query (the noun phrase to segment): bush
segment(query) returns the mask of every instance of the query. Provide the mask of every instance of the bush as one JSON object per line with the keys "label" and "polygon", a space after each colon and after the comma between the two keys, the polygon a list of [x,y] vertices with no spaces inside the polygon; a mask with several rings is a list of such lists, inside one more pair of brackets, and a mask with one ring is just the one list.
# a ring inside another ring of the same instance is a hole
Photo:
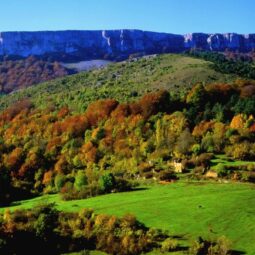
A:
{"label": "bush", "polygon": [[88,184],[86,174],[85,176],[85,171],[81,170],[79,170],[76,175],[75,178],[74,186],[77,191],[80,191]]}
{"label": "bush", "polygon": [[255,182],[255,174],[254,172],[250,172],[244,171],[246,172],[241,172],[241,180],[247,182]]}
{"label": "bush", "polygon": [[196,155],[198,155],[201,151],[202,149],[200,144],[194,144],[191,149],[192,153]]}
{"label": "bush", "polygon": [[194,241],[190,247],[188,253],[188,254],[193,255],[197,255],[201,254],[202,255],[200,252],[200,251],[203,247],[203,244],[198,242],[199,241]]}
{"label": "bush", "polygon": [[176,180],[177,178],[177,177],[173,171],[161,171],[159,175],[159,179],[162,181],[167,181]]}
{"label": "bush", "polygon": [[54,180],[54,184],[57,191],[59,192],[64,186],[66,179],[66,177],[62,174],[57,174]]}
{"label": "bush", "polygon": [[254,158],[254,149],[251,143],[247,142],[236,143],[230,146],[227,146],[225,149],[226,154],[229,156],[235,158],[233,159],[248,160]]}
{"label": "bush", "polygon": [[108,173],[100,177],[99,182],[99,186],[100,190],[104,193],[109,193],[115,186],[115,179],[112,173]]}
{"label": "bush", "polygon": [[152,172],[148,172],[143,175],[145,179],[149,179],[153,178],[153,173]]}
{"label": "bush", "polygon": [[130,182],[122,178],[116,178],[115,181],[115,188],[118,192],[127,191],[131,190],[133,186]]}
{"label": "bush", "polygon": [[175,240],[171,238],[168,238],[162,242],[161,247],[161,251],[163,252],[167,252],[176,250],[177,246],[178,246],[178,242]]}
{"label": "bush", "polygon": [[247,170],[250,171],[255,171],[255,164],[248,164],[247,166]]}
{"label": "bush", "polygon": [[198,175],[203,175],[205,172],[205,168],[201,166],[196,166],[192,171],[193,174]]}
{"label": "bush", "polygon": [[211,255],[226,255],[230,254],[230,242],[226,237],[222,236],[216,240],[216,243],[211,245],[208,250],[208,254]]}
{"label": "bush", "polygon": [[215,241],[210,241],[202,239],[204,238],[199,237],[198,240],[194,241],[190,248],[189,249],[189,254],[194,255],[230,255],[231,253],[230,246],[230,242],[225,236],[219,238]]}
{"label": "bush", "polygon": [[218,174],[219,177],[223,177],[227,176],[229,172],[226,168],[224,164],[220,163],[217,165],[216,164],[215,170]]}
{"label": "bush", "polygon": [[96,196],[96,195],[100,194],[100,191],[97,183],[95,183],[86,186],[79,190],[79,191],[75,189],[68,190],[67,192],[61,192],[61,198],[66,201],[73,200],[84,199],[90,197]]}
{"label": "bush", "polygon": [[55,208],[55,205],[53,204],[48,204],[46,205],[42,205],[36,208],[36,212],[38,216],[37,221],[36,221],[34,226],[35,230],[37,236],[45,239],[52,238],[50,237],[54,234],[53,231],[56,226],[57,226],[58,212]]}
{"label": "bush", "polygon": [[208,167],[210,164],[211,159],[213,158],[213,154],[211,153],[203,153],[198,156],[192,158],[191,161],[195,166],[199,166]]}

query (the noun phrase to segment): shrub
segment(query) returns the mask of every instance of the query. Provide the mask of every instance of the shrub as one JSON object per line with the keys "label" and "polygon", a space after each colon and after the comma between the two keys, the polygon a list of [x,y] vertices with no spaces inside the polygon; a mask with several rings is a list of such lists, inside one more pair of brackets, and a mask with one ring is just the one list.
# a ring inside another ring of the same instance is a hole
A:
{"label": "shrub", "polygon": [[53,234],[53,231],[57,224],[58,212],[55,208],[55,205],[53,204],[45,204],[47,205],[42,205],[37,207],[36,209],[36,213],[38,216],[38,218],[34,225],[35,229],[36,235],[42,238],[46,239],[50,238]]}
{"label": "shrub", "polygon": [[200,166],[196,166],[192,171],[193,174],[198,175],[203,175],[205,171],[204,167]]}
{"label": "shrub", "polygon": [[115,186],[115,179],[113,175],[114,174],[108,173],[100,177],[99,182],[99,187],[102,192],[106,192],[107,193],[111,191]]}
{"label": "shrub", "polygon": [[63,188],[66,180],[66,177],[62,174],[57,174],[54,180],[55,187],[58,192]]}
{"label": "shrub", "polygon": [[161,247],[161,251],[164,252],[174,251],[177,247],[178,246],[178,242],[175,240],[171,238],[168,238],[162,242]]}
{"label": "shrub", "polygon": [[248,164],[247,166],[247,170],[250,171],[255,171],[255,164]]}
{"label": "shrub", "polygon": [[228,173],[229,173],[224,164],[220,163],[219,164],[215,166],[215,170],[218,174],[219,177],[224,177],[228,175]]}
{"label": "shrub", "polygon": [[209,247],[208,252],[209,255],[226,255],[230,254],[230,247],[231,245],[229,240],[224,236],[222,236],[216,240],[215,244],[213,244]]}
{"label": "shrub", "polygon": [[115,181],[115,189],[120,192],[124,191],[128,191],[132,189],[133,186],[134,188],[134,185],[133,185],[128,181],[122,178],[116,178]]}
{"label": "shrub", "polygon": [[230,255],[231,253],[230,246],[230,242],[227,238],[223,236],[224,237],[219,237],[216,241],[212,241],[204,240],[203,238],[199,237],[198,240],[194,241],[190,248],[189,249],[189,254],[194,255]]}
{"label": "shrub", "polygon": [[204,252],[204,242],[202,238],[198,238],[200,239],[193,241],[192,245],[189,248],[188,253],[191,255],[205,255],[207,254],[202,252]]}
{"label": "shrub", "polygon": [[211,153],[203,153],[198,156],[194,157],[190,160],[193,165],[198,166],[202,166],[206,168],[207,167],[210,165],[210,162],[213,157],[213,154]]}
{"label": "shrub", "polygon": [[236,159],[246,160],[251,158],[255,156],[254,155],[253,149],[250,143],[246,141],[241,143],[236,143],[230,146],[227,146],[225,150],[225,151],[227,155],[232,157]]}
{"label": "shrub", "polygon": [[76,175],[75,177],[74,188],[78,191],[80,191],[88,184],[86,174],[85,176],[85,171],[81,170],[79,170]]}
{"label": "shrub", "polygon": [[191,149],[192,153],[196,155],[198,155],[201,151],[202,149],[200,144],[194,144]]}
{"label": "shrub", "polygon": [[177,179],[177,177],[173,171],[161,171],[159,175],[159,179],[162,181],[166,181],[175,180]]}
{"label": "shrub", "polygon": [[250,172],[244,171],[246,172],[241,172],[241,179],[242,181],[251,182],[255,182],[255,174],[254,172]]}

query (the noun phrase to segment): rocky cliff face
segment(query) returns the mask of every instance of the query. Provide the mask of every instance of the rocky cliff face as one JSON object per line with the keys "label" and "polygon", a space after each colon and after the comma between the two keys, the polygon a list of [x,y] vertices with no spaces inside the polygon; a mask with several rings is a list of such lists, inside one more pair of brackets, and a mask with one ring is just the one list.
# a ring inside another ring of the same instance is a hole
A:
{"label": "rocky cliff face", "polygon": [[244,52],[248,52],[255,49],[255,34],[242,35],[233,33],[225,34],[209,34],[197,33],[182,35],[141,31],[139,30],[105,30],[101,31],[55,31],[33,32],[4,32],[0,33],[0,56],[7,55],[11,57],[25,57],[32,55],[43,57],[50,57],[59,60],[80,60],[101,58],[112,59],[125,59],[131,54],[137,53],[146,54],[150,54],[166,52],[181,52],[193,48],[200,48],[206,50],[221,51],[228,50]]}

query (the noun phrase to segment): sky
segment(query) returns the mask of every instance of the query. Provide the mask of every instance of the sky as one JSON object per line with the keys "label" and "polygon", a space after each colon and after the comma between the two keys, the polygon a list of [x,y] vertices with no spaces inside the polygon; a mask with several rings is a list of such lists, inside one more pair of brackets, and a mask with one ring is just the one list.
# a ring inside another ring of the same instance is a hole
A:
{"label": "sky", "polygon": [[0,0],[0,31],[30,31],[53,30],[92,30],[115,29],[138,29],[152,31],[182,34],[193,32],[218,33],[230,32],[243,33],[255,33],[255,23],[254,19],[255,11],[255,0]]}

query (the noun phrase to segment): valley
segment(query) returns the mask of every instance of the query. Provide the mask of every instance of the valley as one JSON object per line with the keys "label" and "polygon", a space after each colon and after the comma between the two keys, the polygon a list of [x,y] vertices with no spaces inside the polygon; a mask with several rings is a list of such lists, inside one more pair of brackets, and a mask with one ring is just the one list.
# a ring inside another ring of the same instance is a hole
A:
{"label": "valley", "polygon": [[190,54],[166,54],[135,58],[115,63],[97,61],[69,64],[68,68],[86,68],[96,64],[107,64],[96,69],[84,71],[0,95],[0,201],[1,205],[0,252],[20,255],[25,247],[18,245],[32,239],[43,253],[62,254],[120,254],[124,255],[145,254],[190,254],[205,255],[214,250],[220,254],[252,254],[255,248],[253,244],[254,228],[254,201],[255,163],[254,144],[255,138],[254,101],[255,81],[247,78],[253,75],[252,63],[239,60],[220,60],[222,55],[198,52]]}

